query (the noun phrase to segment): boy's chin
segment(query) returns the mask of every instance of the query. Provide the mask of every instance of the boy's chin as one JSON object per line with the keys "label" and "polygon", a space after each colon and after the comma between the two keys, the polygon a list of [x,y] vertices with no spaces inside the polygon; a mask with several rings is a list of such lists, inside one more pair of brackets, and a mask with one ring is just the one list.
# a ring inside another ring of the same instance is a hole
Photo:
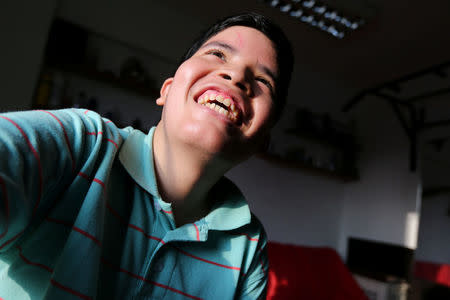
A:
{"label": "boy's chin", "polygon": [[207,157],[219,157],[234,164],[245,160],[257,152],[255,145],[243,145],[238,137],[229,136],[221,132],[208,131],[200,134],[185,135],[182,137],[184,142],[194,148],[201,152]]}
{"label": "boy's chin", "polygon": [[182,124],[178,123],[178,127],[172,127],[174,133],[179,141],[193,149],[202,152],[205,157],[221,157],[231,162],[235,163],[243,161],[255,154],[261,152],[262,146],[259,139],[249,140],[245,138],[239,128],[235,127],[228,127],[219,122],[208,122],[195,120],[191,120]]}

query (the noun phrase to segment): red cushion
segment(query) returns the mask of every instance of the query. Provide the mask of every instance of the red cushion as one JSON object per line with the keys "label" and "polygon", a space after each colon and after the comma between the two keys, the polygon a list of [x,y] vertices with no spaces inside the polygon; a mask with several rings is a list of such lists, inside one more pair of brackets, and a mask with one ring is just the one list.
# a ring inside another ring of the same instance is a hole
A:
{"label": "red cushion", "polygon": [[416,261],[415,266],[414,273],[416,277],[427,280],[450,287],[450,264],[440,264],[428,262],[420,261]]}
{"label": "red cushion", "polygon": [[269,274],[268,295],[267,299],[272,300],[278,299],[333,300],[367,300],[367,298],[354,279],[349,271],[340,258],[336,251],[330,248],[308,247],[283,244],[273,242],[269,242],[268,247],[269,262],[270,262]]}

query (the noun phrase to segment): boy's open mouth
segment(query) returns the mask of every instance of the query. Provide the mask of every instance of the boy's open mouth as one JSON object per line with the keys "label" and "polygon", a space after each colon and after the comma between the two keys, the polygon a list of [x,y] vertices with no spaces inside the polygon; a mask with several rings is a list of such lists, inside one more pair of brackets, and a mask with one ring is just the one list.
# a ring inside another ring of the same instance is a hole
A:
{"label": "boy's open mouth", "polygon": [[212,90],[208,90],[199,97],[197,101],[198,103],[207,107],[223,115],[233,122],[236,123],[238,120],[240,115],[239,110],[234,103],[230,96],[221,93],[217,91]]}

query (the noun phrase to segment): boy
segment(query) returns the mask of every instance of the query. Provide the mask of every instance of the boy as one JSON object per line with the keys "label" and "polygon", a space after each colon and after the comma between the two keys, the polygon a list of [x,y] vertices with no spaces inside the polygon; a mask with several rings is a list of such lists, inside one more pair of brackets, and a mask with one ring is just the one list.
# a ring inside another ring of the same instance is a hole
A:
{"label": "boy", "polygon": [[243,14],[222,20],[212,27],[192,46],[174,75],[163,83],[157,103],[164,106],[160,123],[146,135],[132,128],[120,129],[91,111],[75,110],[25,112],[0,115],[0,298],[11,299],[248,299],[264,298],[267,279],[266,237],[262,225],[251,213],[243,197],[235,186],[222,176],[232,167],[262,149],[267,143],[270,129],[278,118],[285,100],[292,67],[292,54],[289,43],[282,32],[265,18],[256,14]]}

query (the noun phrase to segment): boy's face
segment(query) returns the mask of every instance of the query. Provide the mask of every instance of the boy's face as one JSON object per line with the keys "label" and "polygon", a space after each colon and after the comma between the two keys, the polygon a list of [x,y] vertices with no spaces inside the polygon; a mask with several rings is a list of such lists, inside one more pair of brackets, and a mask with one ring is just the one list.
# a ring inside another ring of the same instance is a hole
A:
{"label": "boy's face", "polygon": [[160,105],[164,105],[161,122],[158,126],[163,126],[171,142],[178,141],[189,144],[211,154],[217,154],[221,157],[234,163],[244,160],[261,149],[268,139],[274,107],[275,82],[278,70],[275,51],[270,40],[261,32],[252,28],[240,26],[233,26],[224,30],[207,40],[199,50],[179,67],[173,78],[167,79],[161,89],[161,97],[156,101]]}

